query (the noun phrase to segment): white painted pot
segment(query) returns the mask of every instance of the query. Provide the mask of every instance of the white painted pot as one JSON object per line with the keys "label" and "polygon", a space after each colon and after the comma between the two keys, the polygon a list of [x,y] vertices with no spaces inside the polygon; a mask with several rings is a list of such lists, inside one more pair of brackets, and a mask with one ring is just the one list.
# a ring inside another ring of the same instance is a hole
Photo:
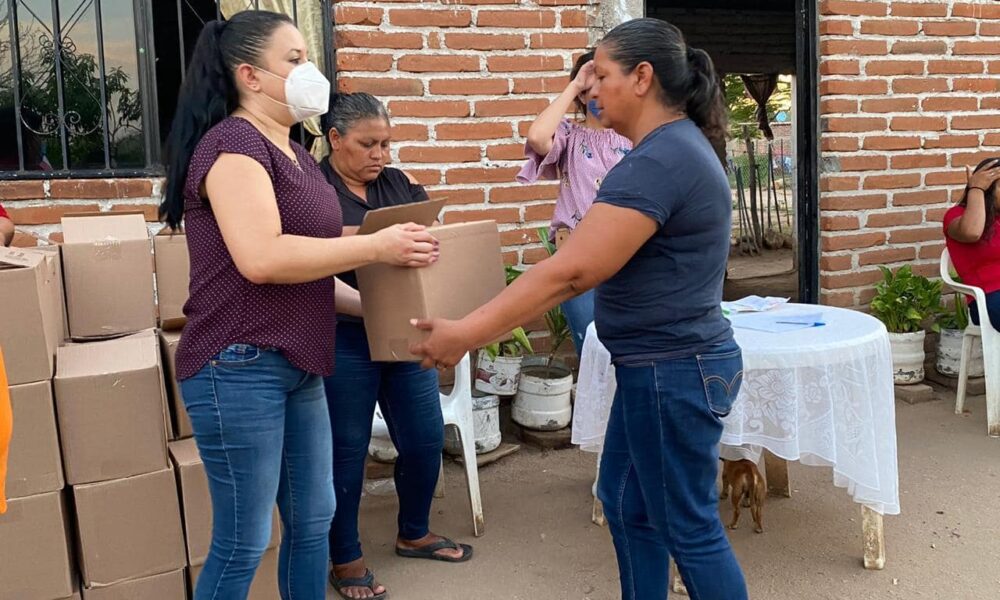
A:
{"label": "white painted pot", "polygon": [[889,333],[892,355],[894,378],[894,384],[914,384],[923,381],[925,375],[924,368],[925,355],[924,348],[924,343],[926,332],[922,331],[914,333]]}
{"label": "white painted pot", "polygon": [[570,424],[572,415],[571,392],[573,383],[571,371],[562,367],[531,366],[523,368],[519,389],[512,406],[512,420],[526,428],[541,431],[553,431],[562,429]]}
{"label": "white painted pot", "polygon": [[492,360],[484,350],[479,350],[478,361],[475,377],[475,389],[488,394],[494,394],[504,396],[510,396],[517,393],[523,357],[511,357],[499,356]]}
{"label": "white painted pot", "polygon": [[[957,377],[960,371],[962,346],[964,334],[963,330],[941,329],[937,350],[936,369],[939,373],[951,377]],[[983,377],[984,369],[982,343],[976,338],[972,346],[971,358],[968,367],[968,377]]]}
{"label": "white painted pot", "polygon": [[[501,436],[499,412],[500,398],[495,395],[488,395],[474,392],[472,401],[473,407],[473,419],[475,443],[475,453],[480,454],[488,453],[496,449],[501,443]],[[445,450],[448,454],[457,456],[463,454],[458,429],[454,427],[447,427],[445,431]]]}

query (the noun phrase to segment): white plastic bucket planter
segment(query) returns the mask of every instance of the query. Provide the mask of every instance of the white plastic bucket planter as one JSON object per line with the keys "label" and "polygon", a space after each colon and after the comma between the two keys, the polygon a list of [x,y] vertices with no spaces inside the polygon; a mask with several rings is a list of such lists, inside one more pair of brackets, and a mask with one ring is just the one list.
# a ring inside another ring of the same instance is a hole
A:
{"label": "white plastic bucket planter", "polygon": [[[490,394],[473,393],[473,419],[476,454],[483,454],[495,450],[501,443],[501,436],[499,412],[500,400],[498,396]],[[457,428],[447,427],[445,431],[445,450],[448,454],[457,456],[463,454]]]}
{"label": "white plastic bucket planter", "polygon": [[[964,334],[963,330],[941,329],[937,350],[936,369],[939,373],[951,377],[958,377],[961,364],[961,354]],[[971,358],[968,367],[968,377],[983,377],[984,369],[982,345],[980,339],[975,339],[972,345]]]}
{"label": "white plastic bucket planter", "polygon": [[494,394],[502,396],[511,396],[517,393],[523,357],[514,357],[498,356],[492,360],[484,350],[479,350],[478,361],[475,377],[475,389],[488,394]]}
{"label": "white plastic bucket planter", "polygon": [[925,331],[913,333],[889,333],[892,356],[894,379],[894,383],[903,385],[923,382],[925,374],[924,369],[925,354],[924,349]]}
{"label": "white plastic bucket planter", "polygon": [[570,424],[572,415],[571,392],[573,383],[571,371],[560,366],[531,366],[523,369],[517,395],[512,406],[512,420],[525,428],[542,431],[553,431],[562,429]]}

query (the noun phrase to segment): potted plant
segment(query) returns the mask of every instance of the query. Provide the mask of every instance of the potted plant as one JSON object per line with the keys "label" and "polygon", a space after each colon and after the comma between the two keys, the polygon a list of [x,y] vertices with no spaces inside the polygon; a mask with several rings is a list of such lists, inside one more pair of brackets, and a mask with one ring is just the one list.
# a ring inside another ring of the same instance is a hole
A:
{"label": "potted plant", "polygon": [[940,312],[942,283],[913,273],[911,267],[907,265],[902,267],[895,273],[882,265],[883,280],[876,285],[876,295],[871,302],[871,313],[883,322],[888,330],[892,351],[894,382],[898,384],[914,384],[924,380],[924,343],[926,332],[923,327],[926,321]]}
{"label": "potted plant", "polygon": [[[952,300],[953,308],[941,312],[937,320],[936,327],[939,331],[939,337],[936,360],[936,369],[940,374],[950,377],[958,377],[961,364],[961,355],[965,330],[970,321],[967,302],[963,294],[955,292]],[[982,347],[981,343],[974,343],[972,349],[968,370],[969,377],[982,377],[984,373],[984,368]]]}
{"label": "potted plant", "polygon": [[524,329],[520,327],[511,332],[511,339],[491,344],[479,350],[475,382],[476,389],[485,393],[507,396],[514,395],[517,391],[524,355],[533,353],[533,349]]}

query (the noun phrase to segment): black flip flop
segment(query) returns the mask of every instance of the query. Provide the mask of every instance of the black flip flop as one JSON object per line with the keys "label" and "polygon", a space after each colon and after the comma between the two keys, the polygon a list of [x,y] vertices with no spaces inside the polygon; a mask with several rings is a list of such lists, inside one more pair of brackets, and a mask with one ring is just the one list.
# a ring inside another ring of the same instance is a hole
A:
{"label": "black flip flop", "polygon": [[[416,558],[433,560],[452,563],[460,563],[468,561],[472,558],[473,550],[471,546],[464,544],[459,544],[449,539],[445,538],[441,540],[415,549],[401,548],[397,546],[395,550],[397,555],[408,558]],[[454,558],[436,554],[436,552],[443,549],[451,549],[462,550],[463,554],[460,558]]]}
{"label": "black flip flop", "polygon": [[[365,576],[354,578],[337,578],[332,570],[329,575],[329,581],[336,592],[345,600],[359,600],[346,596],[342,590],[351,587],[368,587],[374,594],[375,580],[372,570],[366,570]],[[382,593],[363,600],[386,600],[388,597],[388,590]]]}

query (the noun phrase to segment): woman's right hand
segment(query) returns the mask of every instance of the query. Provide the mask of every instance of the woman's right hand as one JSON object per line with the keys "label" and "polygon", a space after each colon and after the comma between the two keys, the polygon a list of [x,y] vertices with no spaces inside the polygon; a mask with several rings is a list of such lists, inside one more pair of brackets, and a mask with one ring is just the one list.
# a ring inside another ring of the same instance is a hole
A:
{"label": "woman's right hand", "polygon": [[419,267],[427,266],[437,261],[439,254],[439,243],[427,230],[425,226],[412,223],[394,225],[381,230],[372,235],[376,250],[376,261],[398,266]]}
{"label": "woman's right hand", "polygon": [[968,166],[966,167],[968,183],[968,187],[980,189],[984,191],[989,190],[992,185],[998,180],[1000,180],[1000,160],[996,160],[978,171],[972,172]]}

